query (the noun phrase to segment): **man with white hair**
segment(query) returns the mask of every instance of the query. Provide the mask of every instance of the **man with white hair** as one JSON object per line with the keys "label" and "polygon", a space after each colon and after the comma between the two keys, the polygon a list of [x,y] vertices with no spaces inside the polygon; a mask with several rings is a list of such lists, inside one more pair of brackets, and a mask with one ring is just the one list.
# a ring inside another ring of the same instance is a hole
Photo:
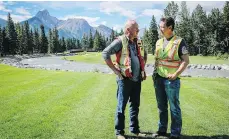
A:
{"label": "man with white hair", "polygon": [[[118,139],[125,139],[124,133],[125,123],[125,111],[126,105],[129,99],[130,107],[130,132],[138,136],[145,136],[145,134],[142,134],[139,129],[139,123],[138,118],[140,102],[141,81],[146,79],[146,75],[144,70],[145,62],[141,56],[140,49],[137,44],[137,36],[139,31],[137,22],[134,20],[128,20],[125,25],[124,31],[124,35],[120,36],[116,39],[107,47],[103,50],[102,55],[106,63],[114,72],[117,76],[116,80],[118,85],[117,92],[117,98],[118,102],[117,107],[115,118],[115,133]],[[113,64],[110,57],[112,54],[116,54],[116,60],[115,64]]]}

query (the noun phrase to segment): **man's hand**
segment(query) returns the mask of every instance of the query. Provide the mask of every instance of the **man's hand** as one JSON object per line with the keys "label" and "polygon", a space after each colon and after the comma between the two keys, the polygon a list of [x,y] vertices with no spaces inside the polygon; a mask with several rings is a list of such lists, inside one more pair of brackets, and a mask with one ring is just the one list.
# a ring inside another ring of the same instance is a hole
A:
{"label": "man's hand", "polygon": [[168,79],[171,80],[175,80],[185,69],[189,63],[189,55],[187,54],[181,56],[182,61],[177,71],[173,74],[168,74]]}
{"label": "man's hand", "polygon": [[123,78],[123,76],[122,76],[120,71],[115,67],[111,60],[112,59],[108,59],[104,61],[107,63],[107,64],[119,78],[120,79],[122,80]]}
{"label": "man's hand", "polygon": [[114,72],[119,78],[121,81],[123,78],[123,76],[122,76],[120,71],[116,69],[115,68]]}
{"label": "man's hand", "polygon": [[141,73],[142,77],[142,80],[146,80],[146,75],[145,71],[142,71]]}
{"label": "man's hand", "polygon": [[169,80],[174,80],[179,76],[175,73],[173,74],[168,74],[168,76],[167,76]]}

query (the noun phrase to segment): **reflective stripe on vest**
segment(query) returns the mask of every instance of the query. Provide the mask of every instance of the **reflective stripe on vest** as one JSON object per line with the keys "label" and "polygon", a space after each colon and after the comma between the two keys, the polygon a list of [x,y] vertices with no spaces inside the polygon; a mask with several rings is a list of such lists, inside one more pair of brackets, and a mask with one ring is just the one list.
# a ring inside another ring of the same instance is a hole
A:
{"label": "reflective stripe on vest", "polygon": [[176,61],[170,62],[166,60],[159,60],[158,62],[158,66],[163,66],[171,68],[179,68],[180,62],[181,61]]}

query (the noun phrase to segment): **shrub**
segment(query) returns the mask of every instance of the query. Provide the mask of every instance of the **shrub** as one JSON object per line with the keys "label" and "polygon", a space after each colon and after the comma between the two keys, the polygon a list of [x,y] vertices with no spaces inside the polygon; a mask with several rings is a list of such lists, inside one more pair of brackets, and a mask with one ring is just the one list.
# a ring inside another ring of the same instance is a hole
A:
{"label": "shrub", "polygon": [[228,60],[229,56],[229,54],[228,53],[224,53],[222,56],[223,61],[224,60]]}
{"label": "shrub", "polygon": [[217,55],[217,60],[221,59],[222,60],[229,60],[229,54],[227,53],[222,54],[220,51]]}
{"label": "shrub", "polygon": [[217,55],[217,60],[221,59],[222,55],[222,53],[220,51]]}

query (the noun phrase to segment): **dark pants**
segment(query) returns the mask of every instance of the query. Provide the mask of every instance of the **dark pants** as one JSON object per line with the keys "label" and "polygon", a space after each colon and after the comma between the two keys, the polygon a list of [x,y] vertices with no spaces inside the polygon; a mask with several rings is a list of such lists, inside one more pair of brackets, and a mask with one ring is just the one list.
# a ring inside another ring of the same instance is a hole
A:
{"label": "dark pants", "polygon": [[117,79],[117,83],[118,87],[117,92],[117,98],[118,102],[117,107],[115,118],[115,129],[116,135],[122,134],[122,135],[124,134],[125,122],[125,111],[126,105],[129,99],[130,106],[129,110],[130,116],[130,131],[133,133],[139,133],[139,123],[138,118],[140,102],[141,83],[141,81],[135,82],[127,78],[126,78],[122,80]]}
{"label": "dark pants", "polygon": [[168,100],[170,105],[171,119],[171,136],[180,136],[182,125],[182,121],[180,105],[179,98],[180,83],[180,79],[178,78],[175,80],[169,80],[165,78],[160,77],[156,77],[154,80],[154,84],[157,102],[158,107],[159,111],[159,127],[158,131],[165,132],[167,132],[168,120]]}

